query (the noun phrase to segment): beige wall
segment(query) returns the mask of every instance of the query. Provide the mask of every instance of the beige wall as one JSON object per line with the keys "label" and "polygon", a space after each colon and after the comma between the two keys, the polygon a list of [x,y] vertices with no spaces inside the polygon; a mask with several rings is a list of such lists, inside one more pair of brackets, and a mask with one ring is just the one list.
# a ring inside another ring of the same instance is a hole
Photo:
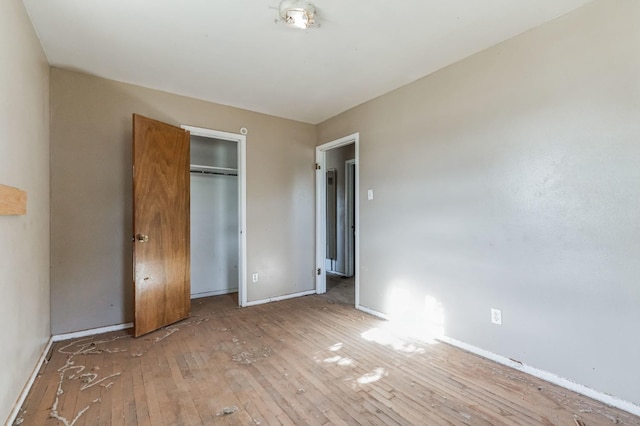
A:
{"label": "beige wall", "polygon": [[[640,24],[640,2],[633,0],[598,1],[393,92],[355,108],[319,125],[319,144],[360,131],[360,274],[362,306],[388,314],[414,306],[416,320],[430,321],[434,297],[444,310],[444,329],[448,336],[551,372],[606,393],[640,404],[640,340],[637,333],[640,322]],[[503,326],[490,324],[491,307],[502,308]],[[366,189],[375,190],[375,200],[366,200]]]}
{"label": "beige wall", "polygon": [[[381,312],[394,313],[397,299],[405,310],[411,304],[428,320],[430,315],[416,302],[433,296],[444,308],[445,332],[449,336],[541,368],[638,404],[640,343],[636,337],[640,316],[639,262],[640,158],[640,4],[633,0],[600,0],[553,22],[494,47],[421,80],[347,112],[318,126],[318,139],[313,126],[57,69],[51,70],[51,329],[59,333],[131,321],[131,114],[135,112],[174,124],[188,124],[233,132],[248,127],[248,273],[260,272],[259,284],[248,283],[250,301],[313,289],[313,146],[360,131],[360,177],[361,305]],[[19,0],[0,2],[0,183],[21,187],[30,194],[27,216],[0,217],[0,320],[0,339],[15,343],[0,350],[0,417],[7,416],[49,336],[49,73],[46,60]],[[500,327],[489,324],[489,307],[502,308],[504,324]],[[375,200],[365,200],[368,188],[375,189]]]}
{"label": "beige wall", "polygon": [[52,329],[54,334],[132,321],[132,278],[131,247],[132,225],[131,180],[131,114],[137,113],[176,125],[185,124],[236,133],[243,127],[247,127],[247,236],[248,274],[259,272],[259,283],[248,283],[248,300],[253,301],[314,289],[314,163],[315,126],[242,110],[54,68],[51,72],[52,121],[51,126],[52,263],[51,280]]}
{"label": "beige wall", "polygon": [[49,68],[42,50],[20,0],[0,1],[0,184],[17,187],[27,191],[28,201],[27,214],[23,216],[0,216],[0,342],[0,421],[7,418],[41,353],[50,335],[49,310],[49,109],[48,89]]}

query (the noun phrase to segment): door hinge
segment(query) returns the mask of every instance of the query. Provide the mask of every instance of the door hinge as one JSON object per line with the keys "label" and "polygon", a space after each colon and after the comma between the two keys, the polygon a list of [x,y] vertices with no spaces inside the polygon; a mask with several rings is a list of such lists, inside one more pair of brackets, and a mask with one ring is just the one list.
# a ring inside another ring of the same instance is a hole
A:
{"label": "door hinge", "polygon": [[315,163],[315,170],[321,170],[321,167],[319,163]]}
{"label": "door hinge", "polygon": [[316,270],[318,276],[322,275],[321,274],[321,268],[317,268],[317,272]]}

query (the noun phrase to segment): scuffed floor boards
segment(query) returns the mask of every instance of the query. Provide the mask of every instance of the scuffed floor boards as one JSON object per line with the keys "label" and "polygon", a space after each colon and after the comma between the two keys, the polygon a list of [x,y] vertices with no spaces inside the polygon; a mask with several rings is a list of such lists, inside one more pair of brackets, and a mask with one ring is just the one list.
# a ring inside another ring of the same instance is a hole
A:
{"label": "scuffed floor boards", "polygon": [[58,425],[197,425],[228,424],[251,425],[291,424],[466,425],[639,425],[640,418],[502,365],[443,343],[426,343],[395,335],[384,327],[387,323],[333,299],[315,295],[239,309],[234,294],[194,300],[190,318],[136,339],[126,330],[76,338],[54,343],[52,355],[40,372],[16,419],[16,424],[52,426]]}

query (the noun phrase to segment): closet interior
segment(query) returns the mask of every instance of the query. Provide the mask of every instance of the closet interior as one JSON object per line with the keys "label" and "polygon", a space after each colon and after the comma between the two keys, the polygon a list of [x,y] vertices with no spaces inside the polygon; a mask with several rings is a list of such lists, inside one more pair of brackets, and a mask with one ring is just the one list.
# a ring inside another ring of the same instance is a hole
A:
{"label": "closet interior", "polygon": [[191,135],[190,176],[191,206],[191,297],[196,298],[238,292],[239,257],[238,142]]}

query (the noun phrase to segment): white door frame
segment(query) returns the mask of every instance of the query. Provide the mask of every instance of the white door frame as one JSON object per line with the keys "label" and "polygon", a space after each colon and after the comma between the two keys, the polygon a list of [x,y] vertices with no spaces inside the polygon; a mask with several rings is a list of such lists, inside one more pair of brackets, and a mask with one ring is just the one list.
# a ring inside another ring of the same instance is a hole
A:
{"label": "white door frame", "polygon": [[[344,227],[345,241],[344,255],[345,261],[345,275],[349,276],[353,276],[355,271],[355,262],[354,253],[355,249],[354,245],[355,229],[355,194],[358,194],[355,190],[355,174],[357,171],[357,167],[354,167],[354,172],[352,176],[351,171],[351,166],[356,164],[355,159],[345,161],[345,223]],[[351,230],[351,226],[353,226],[353,233]],[[352,224],[352,218],[354,219]]]}
{"label": "white door frame", "polygon": [[203,128],[185,125],[181,125],[182,128],[189,131],[192,135],[237,142],[238,166],[238,202],[239,244],[238,286],[238,304],[243,307],[247,306],[246,257],[247,259],[246,240],[247,242],[246,227],[246,136],[244,135]]}
{"label": "white door frame", "polygon": [[359,252],[359,196],[359,133],[355,133],[350,135],[316,147],[316,260],[316,294],[322,294],[326,292],[326,273],[325,268],[326,246],[326,194],[325,175],[326,151],[350,144],[354,144],[356,170],[355,171],[355,215],[356,219],[355,238],[355,306],[359,307]]}

